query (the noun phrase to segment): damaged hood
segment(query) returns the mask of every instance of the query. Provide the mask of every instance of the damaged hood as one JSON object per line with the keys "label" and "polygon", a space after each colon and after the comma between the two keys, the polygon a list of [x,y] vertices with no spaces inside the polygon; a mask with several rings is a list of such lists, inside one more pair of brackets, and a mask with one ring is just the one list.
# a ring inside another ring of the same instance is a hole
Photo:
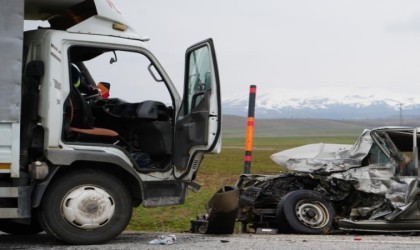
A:
{"label": "damaged hood", "polygon": [[285,167],[290,170],[311,173],[315,172],[320,173],[324,173],[345,171],[351,168],[361,166],[361,162],[366,156],[368,154],[373,142],[370,134],[370,130],[365,130],[354,145],[346,144],[328,144],[320,143],[307,145],[290,149],[273,154],[270,158],[276,163]]}

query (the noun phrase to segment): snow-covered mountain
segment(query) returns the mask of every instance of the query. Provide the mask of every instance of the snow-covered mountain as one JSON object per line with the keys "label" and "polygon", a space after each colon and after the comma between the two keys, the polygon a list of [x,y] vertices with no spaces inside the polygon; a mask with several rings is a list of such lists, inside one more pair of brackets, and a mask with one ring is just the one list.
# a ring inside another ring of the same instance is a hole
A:
{"label": "snow-covered mountain", "polygon": [[[256,108],[256,117],[261,118],[314,118],[337,119],[366,119],[389,118],[399,118],[402,110],[403,117],[407,117],[420,116],[420,93],[404,94],[382,89],[365,88],[361,89],[339,88],[324,88],[322,89],[306,89],[302,90],[290,89],[257,89]],[[238,93],[223,100],[223,108],[224,114],[246,116],[248,107],[248,93]]]}

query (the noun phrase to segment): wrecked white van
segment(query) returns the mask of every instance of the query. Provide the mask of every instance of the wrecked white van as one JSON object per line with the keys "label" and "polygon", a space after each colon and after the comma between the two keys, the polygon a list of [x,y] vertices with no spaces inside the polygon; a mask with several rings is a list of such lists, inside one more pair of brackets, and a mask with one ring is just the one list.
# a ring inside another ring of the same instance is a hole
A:
{"label": "wrecked white van", "polygon": [[418,174],[418,149],[417,144],[420,137],[418,128],[402,127],[384,127],[370,130],[365,130],[354,145],[338,144],[312,144],[279,152],[271,156],[272,160],[291,171],[275,176],[253,175],[242,175],[237,185],[241,192],[239,203],[239,219],[245,227],[249,224],[254,228],[268,227],[275,228],[282,232],[287,232],[316,234],[327,233],[337,230],[351,230],[389,232],[407,232],[420,231],[420,190]]}

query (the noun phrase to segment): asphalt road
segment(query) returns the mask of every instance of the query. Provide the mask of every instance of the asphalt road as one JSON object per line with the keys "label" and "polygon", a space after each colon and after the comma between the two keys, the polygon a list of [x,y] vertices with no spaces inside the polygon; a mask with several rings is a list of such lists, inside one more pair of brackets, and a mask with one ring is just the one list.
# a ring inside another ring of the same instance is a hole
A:
{"label": "asphalt road", "polygon": [[177,238],[173,245],[150,245],[149,242],[162,234],[160,233],[125,232],[114,240],[106,244],[101,245],[75,246],[66,245],[53,239],[45,234],[41,234],[33,236],[13,236],[4,234],[0,234],[0,249],[100,249],[102,250],[111,249],[206,249],[210,250],[219,249],[296,249],[302,250],[309,249],[325,250],[330,249],[344,249],[348,250],[357,249],[420,249],[420,236],[369,235],[272,235],[257,235],[253,234],[227,235],[211,235],[191,234],[183,233],[175,234]]}

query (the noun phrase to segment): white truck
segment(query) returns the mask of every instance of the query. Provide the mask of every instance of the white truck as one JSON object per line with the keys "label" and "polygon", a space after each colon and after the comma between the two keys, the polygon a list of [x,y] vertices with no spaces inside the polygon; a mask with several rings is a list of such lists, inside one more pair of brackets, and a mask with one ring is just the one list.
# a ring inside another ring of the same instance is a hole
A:
{"label": "white truck", "polygon": [[[138,35],[126,21],[110,0],[0,0],[0,227],[0,231],[15,234],[34,234],[44,230],[58,239],[71,244],[98,244],[112,239],[123,231],[131,218],[132,208],[141,205],[148,207],[179,204],[184,202],[187,188],[197,190],[200,186],[194,182],[204,153],[219,153],[221,145],[221,106],[218,69],[212,40],[208,39],[189,48],[186,53],[184,91],[182,99],[164,69],[148,48],[147,40]],[[50,27],[23,32],[24,19],[31,20],[48,20]],[[112,89],[106,84],[111,94],[111,99],[101,95],[96,89],[98,81],[111,81]],[[96,93],[86,94],[79,88],[81,84]]]}

